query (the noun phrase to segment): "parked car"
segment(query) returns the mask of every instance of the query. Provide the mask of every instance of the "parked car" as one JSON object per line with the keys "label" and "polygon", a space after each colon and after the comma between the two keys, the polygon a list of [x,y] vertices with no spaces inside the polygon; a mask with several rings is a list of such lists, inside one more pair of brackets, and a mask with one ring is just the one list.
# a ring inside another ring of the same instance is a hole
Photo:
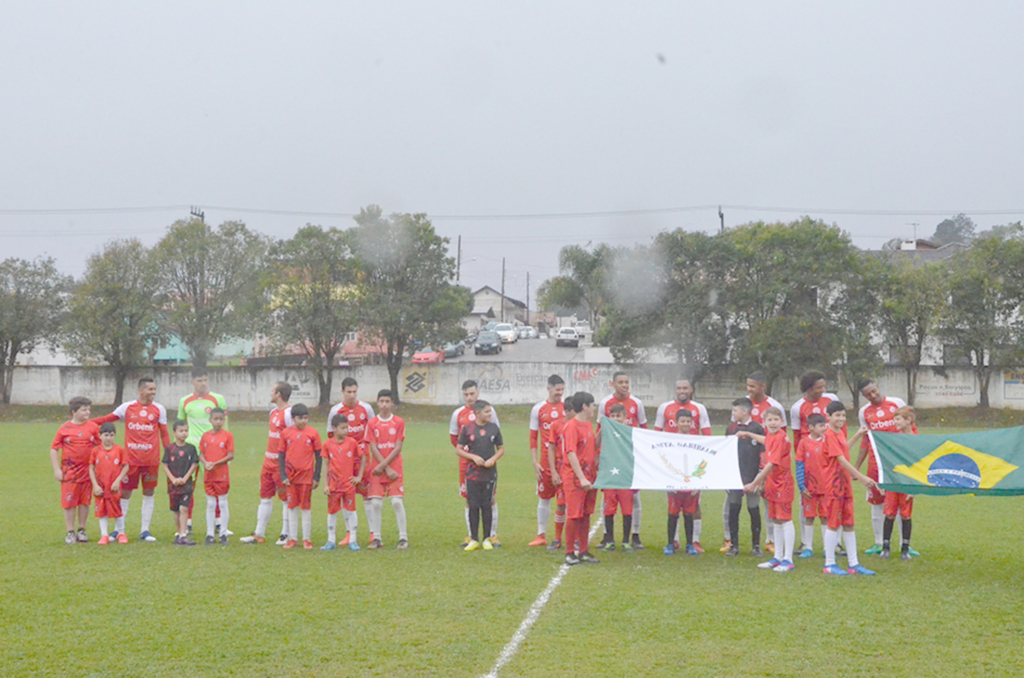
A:
{"label": "parked car", "polygon": [[446,352],[433,349],[429,346],[426,346],[414,353],[411,363],[415,364],[438,363],[444,362]]}
{"label": "parked car", "polygon": [[502,351],[501,340],[497,333],[492,331],[482,331],[477,338],[474,349],[476,355],[480,355],[486,353],[490,353],[497,354]]}
{"label": "parked car", "polygon": [[580,338],[575,328],[565,327],[559,329],[556,335],[556,347],[567,346],[578,347]]}
{"label": "parked car", "polygon": [[517,339],[528,339],[532,338],[532,334],[533,328],[529,326],[522,326],[517,329]]}
{"label": "parked car", "polygon": [[466,344],[462,341],[457,341],[459,342],[450,343],[445,346],[443,352],[445,359],[464,355],[466,348]]}
{"label": "parked car", "polygon": [[502,323],[495,326],[494,331],[501,339],[503,343],[516,343],[518,339],[517,333],[512,324]]}
{"label": "parked car", "polygon": [[494,331],[495,326],[499,323],[496,321],[489,321],[482,329],[481,331]]}
{"label": "parked car", "polygon": [[590,332],[590,328],[589,321],[585,320],[581,320],[576,322],[574,328],[579,336],[580,340],[585,339],[586,335]]}

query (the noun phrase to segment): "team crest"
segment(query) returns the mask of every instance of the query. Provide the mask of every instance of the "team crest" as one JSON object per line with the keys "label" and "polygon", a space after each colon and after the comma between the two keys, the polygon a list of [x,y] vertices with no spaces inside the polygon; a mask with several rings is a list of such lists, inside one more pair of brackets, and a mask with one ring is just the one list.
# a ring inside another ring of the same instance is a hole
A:
{"label": "team crest", "polygon": [[395,435],[396,431],[396,429],[394,428],[390,428],[389,430],[389,434],[391,435]]}
{"label": "team crest", "polygon": [[354,421],[355,419],[355,415],[350,413],[347,416],[348,421]]}

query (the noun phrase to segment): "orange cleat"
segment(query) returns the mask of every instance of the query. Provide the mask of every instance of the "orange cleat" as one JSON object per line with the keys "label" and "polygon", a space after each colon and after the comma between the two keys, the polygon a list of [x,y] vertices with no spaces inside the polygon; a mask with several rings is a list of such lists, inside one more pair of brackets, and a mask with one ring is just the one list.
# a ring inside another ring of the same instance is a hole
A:
{"label": "orange cleat", "polygon": [[117,542],[120,544],[128,544],[129,541],[127,535],[123,533],[120,533],[117,538]]}
{"label": "orange cleat", "polygon": [[775,553],[775,548],[773,543],[770,542],[765,545],[765,549],[764,550],[769,553]]}
{"label": "orange cleat", "polygon": [[338,547],[339,546],[345,546],[349,545],[350,541],[350,537],[349,533],[346,532],[345,537],[341,540],[337,542]]}
{"label": "orange cleat", "polygon": [[314,548],[313,543],[309,540],[303,540],[303,548],[307,550],[310,550]]}
{"label": "orange cleat", "polygon": [[97,543],[100,545],[106,545],[110,543],[110,539],[108,535],[105,535],[101,536]]}
{"label": "orange cleat", "polygon": [[547,546],[547,540],[545,534],[539,534],[527,545],[531,547],[542,546]]}
{"label": "orange cleat", "polygon": [[706,553],[705,552],[705,551],[703,547],[702,547],[700,543],[695,541],[693,544],[694,549],[700,554]]}
{"label": "orange cleat", "polygon": [[291,549],[296,547],[298,543],[296,540],[290,539],[284,544],[285,545],[281,548],[286,549]]}

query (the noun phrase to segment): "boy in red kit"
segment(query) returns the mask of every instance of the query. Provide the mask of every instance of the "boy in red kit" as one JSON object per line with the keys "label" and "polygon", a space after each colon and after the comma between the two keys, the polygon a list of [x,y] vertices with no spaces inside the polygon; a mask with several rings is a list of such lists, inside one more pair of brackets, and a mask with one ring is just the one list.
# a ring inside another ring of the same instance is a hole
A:
{"label": "boy in red kit", "polygon": [[[688,555],[699,555],[700,551],[696,549],[694,532],[696,515],[699,509],[700,491],[667,492],[668,508],[668,541],[666,546],[663,550],[663,554],[669,556],[674,555],[679,548],[677,544],[679,530],[678,526],[679,516],[682,512],[684,519],[684,531],[686,542],[685,550]],[[681,434],[690,434],[695,424],[693,412],[688,409],[680,408],[675,411],[675,419],[670,429]]]}
{"label": "boy in red kit", "polygon": [[382,547],[381,532],[383,497],[390,497],[395,514],[399,535],[396,550],[406,550],[409,546],[404,501],[404,483],[401,454],[404,442],[405,425],[403,420],[393,413],[394,402],[391,390],[383,389],[378,394],[377,402],[379,414],[367,424],[366,437],[372,457],[369,464],[373,467],[367,495],[369,527],[374,536],[368,547],[373,551]]}
{"label": "boy in red kit", "polygon": [[328,540],[321,549],[325,551],[334,550],[336,546],[337,514],[342,513],[348,537],[337,545],[348,545],[350,550],[358,551],[357,529],[358,521],[355,502],[357,484],[361,481],[366,465],[366,458],[358,441],[348,435],[349,423],[347,415],[339,412],[331,418],[332,434],[323,446],[323,453],[328,461],[328,483],[323,492],[328,498]]}
{"label": "boy in red kit", "polygon": [[775,557],[757,566],[762,569],[772,569],[777,572],[787,572],[794,569],[793,554],[795,543],[795,528],[792,521],[792,506],[794,495],[794,486],[791,470],[791,445],[783,426],[784,421],[782,410],[771,406],[764,413],[763,418],[766,434],[762,436],[751,432],[739,431],[736,436],[747,437],[762,443],[765,447],[765,464],[753,481],[744,487],[744,491],[750,493],[760,492],[768,501],[768,530],[774,532]]}
{"label": "boy in red kit", "polygon": [[[642,402],[630,393],[631,382],[630,378],[625,372],[617,371],[612,376],[610,383],[613,389],[613,393],[603,399],[598,406],[598,417],[609,416],[611,407],[616,404],[621,404],[625,408],[627,425],[644,429],[648,428],[645,410]],[[641,495],[638,490],[633,492],[633,512],[631,545],[634,550],[642,550],[644,546],[641,541],[640,534],[642,511]]]}
{"label": "boy in red kit", "polygon": [[174,543],[181,546],[195,546],[196,542],[188,537],[188,517],[193,495],[194,487],[193,477],[198,469],[199,461],[198,452],[192,444],[188,443],[189,429],[187,422],[178,419],[171,428],[176,441],[165,448],[162,463],[167,482],[170,509],[175,515],[176,537]]}
{"label": "boy in red kit", "polygon": [[[598,560],[589,553],[589,519],[595,509],[597,490],[592,487],[597,475],[597,457],[595,435],[592,422],[597,409],[592,394],[578,391],[572,398],[576,409],[575,417],[567,422],[562,433],[565,454],[561,472],[566,501],[567,516],[565,564],[572,566],[580,563],[597,564]],[[580,554],[575,553],[577,544]]]}
{"label": "boy in red kit", "polygon": [[287,542],[288,524],[287,492],[286,487],[280,484],[280,476],[278,466],[278,448],[281,432],[294,423],[291,417],[291,408],[288,403],[292,390],[291,385],[286,382],[277,382],[272,389],[270,400],[274,407],[269,416],[268,442],[260,474],[260,500],[257,512],[257,525],[252,535],[243,537],[239,541],[244,544],[261,544],[266,542],[266,529],[273,511],[273,499],[276,494],[282,503],[282,529],[277,544],[282,546]]}
{"label": "boy in red kit", "polygon": [[[828,425],[824,437],[823,472],[825,505],[828,518],[828,528],[825,535],[825,562],[824,573],[834,575],[858,574],[863,575],[875,575],[872,571],[859,564],[854,529],[854,509],[851,478],[855,478],[869,489],[876,483],[858,471],[851,463],[849,457],[850,446],[868,431],[862,427],[848,442],[845,435],[846,418],[845,405],[837,400],[827,404]],[[835,565],[836,551],[840,537],[840,528],[842,528],[842,538],[845,543],[849,567],[845,570]]]}
{"label": "boy in red kit", "polygon": [[[98,543],[103,546],[110,542],[109,531],[109,518],[117,518],[121,516],[121,486],[128,474],[129,468],[124,449],[114,444],[116,429],[113,423],[103,423],[99,429],[101,444],[93,448],[90,461],[89,474],[96,505],[95,514],[98,519],[101,536]],[[127,535],[122,532],[118,537],[118,542],[124,544],[128,542]]]}
{"label": "boy in red kit", "polygon": [[810,414],[807,419],[809,431],[807,436],[802,437],[796,451],[796,481],[801,494],[802,523],[801,528],[801,549],[799,557],[805,559],[813,557],[814,521],[817,517],[820,521],[823,539],[827,528],[827,516],[825,506],[823,472],[824,436],[829,422],[823,414]]}
{"label": "boy in red kit", "polygon": [[282,484],[288,488],[289,526],[289,538],[283,548],[291,549],[298,545],[300,511],[303,540],[302,545],[304,549],[312,549],[311,534],[312,525],[311,508],[311,493],[319,484],[322,463],[321,452],[321,440],[318,432],[314,428],[309,426],[309,410],[305,405],[299,404],[292,407],[292,417],[294,424],[281,433],[278,450],[278,464]]}
{"label": "boy in red kit", "polygon": [[226,546],[228,542],[228,524],[229,518],[228,495],[230,484],[228,463],[234,459],[234,443],[233,434],[225,429],[226,413],[222,408],[212,408],[210,415],[211,430],[204,433],[200,439],[199,452],[204,471],[204,485],[207,498],[206,516],[207,536],[204,545],[212,545],[217,543],[216,527],[218,507],[220,514],[220,528],[219,543]]}
{"label": "boy in red kit", "polygon": [[561,474],[564,463],[564,440],[562,434],[566,424],[574,417],[576,410],[575,405],[571,397],[565,397],[563,401],[564,417],[552,423],[551,432],[551,441],[547,446],[549,462],[552,466],[551,482],[555,485],[556,491],[555,497],[556,503],[556,509],[554,518],[555,530],[555,539],[547,547],[547,551],[554,552],[561,550],[564,529],[566,522],[566,509],[564,487]]}
{"label": "boy in red kit", "polygon": [[[89,470],[92,450],[100,441],[98,424],[89,420],[91,409],[91,400],[80,396],[71,399],[68,405],[72,418],[58,429],[51,446],[50,455],[54,477],[61,485],[61,503],[64,515],[66,531],[65,544],[88,542],[85,526],[92,494]],[[76,534],[75,527],[76,513],[78,529]]]}
{"label": "boy in red kit", "polygon": [[[913,502],[913,497],[907,494],[886,491],[884,504],[883,547],[879,555],[882,558],[889,558],[891,551],[890,545],[896,516],[898,513],[902,519],[901,532],[901,560],[908,561],[912,559],[910,544]],[[916,412],[912,406],[902,406],[895,411],[893,418],[897,432],[904,434],[916,434]]]}
{"label": "boy in red kit", "polygon": [[[333,429],[330,424],[336,414],[342,414],[348,421],[348,437],[353,438],[360,447],[361,455],[365,458],[369,457],[368,446],[365,440],[365,431],[366,425],[375,415],[372,405],[358,398],[358,381],[351,377],[346,377],[342,382],[342,401],[331,408],[328,417],[327,438],[333,437]],[[366,499],[369,484],[370,464],[368,463],[360,480],[355,486],[355,492],[363,497],[365,511],[368,506]],[[350,537],[348,532],[336,545],[344,546],[349,544]],[[352,519],[357,520],[356,515],[353,511]]]}
{"label": "boy in red kit", "polygon": [[[543,546],[547,544],[546,534],[547,524],[551,514],[551,501],[558,493],[558,485],[554,480],[557,474],[553,465],[553,450],[551,450],[555,425],[565,421],[565,409],[562,401],[565,387],[563,379],[557,375],[551,375],[547,381],[548,398],[533,407],[530,417],[530,448],[533,465],[537,480],[537,492],[538,498],[537,519],[538,523],[537,536],[527,545],[532,546]],[[558,516],[556,512],[556,531],[558,531]]]}
{"label": "boy in red kit", "polygon": [[[632,552],[630,541],[631,535],[634,492],[628,489],[620,490],[606,489],[602,491],[605,532],[602,542],[598,548],[605,551],[615,551],[614,534],[614,516],[620,506],[623,517],[623,539],[621,548],[625,552]],[[615,403],[609,409],[608,418],[619,423],[627,424],[626,408],[620,403]]]}

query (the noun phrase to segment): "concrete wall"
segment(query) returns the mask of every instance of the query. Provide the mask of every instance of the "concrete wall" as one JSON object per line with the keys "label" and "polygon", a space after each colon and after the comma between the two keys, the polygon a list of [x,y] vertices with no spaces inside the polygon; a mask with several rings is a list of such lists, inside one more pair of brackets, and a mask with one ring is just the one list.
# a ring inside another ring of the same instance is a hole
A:
{"label": "concrete wall", "polygon": [[[451,362],[447,364],[403,367],[399,382],[402,399],[409,403],[454,406],[461,403],[461,384],[470,378],[479,382],[483,398],[497,405],[535,403],[546,396],[546,380],[550,374],[559,374],[566,382],[568,392],[587,390],[600,397],[610,392],[609,380],[618,367],[607,364],[575,363],[479,362]],[[106,368],[32,366],[15,368],[12,398],[14,404],[39,405],[66,404],[71,397],[84,394],[99,404],[113,404],[115,388],[112,371]],[[210,368],[210,389],[225,396],[230,409],[259,410],[269,408],[269,394],[275,381],[286,381],[293,386],[292,403],[316,404],[319,390],[313,372],[299,368]],[[978,399],[978,384],[970,370],[948,369],[945,376],[929,368],[923,368],[918,377],[916,405],[923,408],[976,406]],[[672,366],[653,365],[627,369],[632,379],[632,393],[652,407],[672,397],[676,373]],[[731,400],[744,393],[743,374],[723,368],[697,384],[697,399],[713,409],[728,409]],[[1005,370],[994,375],[989,388],[992,407],[1024,409],[1024,370]],[[340,400],[340,381],[347,375],[359,380],[361,398],[371,401],[378,390],[389,386],[387,370],[382,365],[339,369],[335,371],[332,403]],[[189,368],[165,367],[148,371],[157,381],[158,401],[173,410],[181,397],[191,392]],[[879,378],[882,392],[889,395],[906,398],[905,379],[902,371],[891,367]],[[788,407],[800,397],[796,382],[775,384],[772,394]],[[850,405],[850,396],[847,387],[832,383],[829,387]],[[126,398],[135,397],[134,381],[140,374],[126,382]]]}

